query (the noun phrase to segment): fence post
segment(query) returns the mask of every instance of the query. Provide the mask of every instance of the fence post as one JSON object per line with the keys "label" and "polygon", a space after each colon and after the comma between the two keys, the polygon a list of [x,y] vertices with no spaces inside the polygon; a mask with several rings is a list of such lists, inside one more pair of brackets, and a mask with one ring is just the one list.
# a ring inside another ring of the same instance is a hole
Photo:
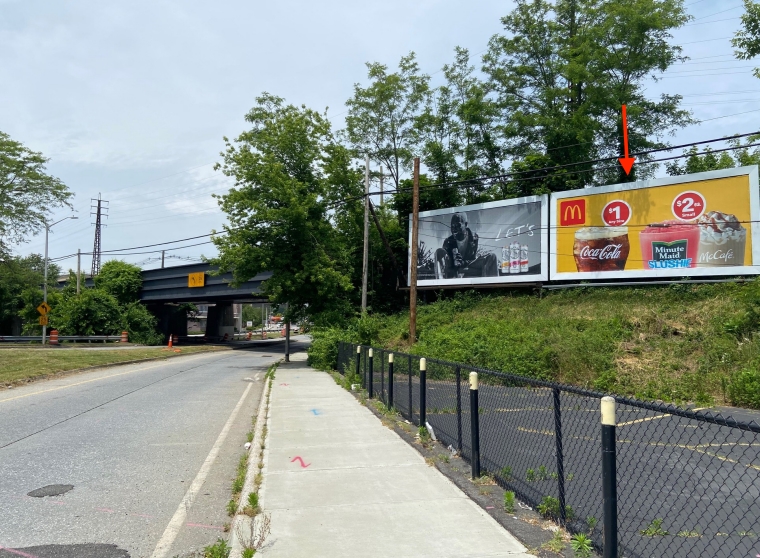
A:
{"label": "fence post", "polygon": [[408,357],[408,390],[409,412],[409,419],[412,424],[413,422],[413,403],[412,372],[412,358],[410,354]]}
{"label": "fence post", "polygon": [[361,359],[361,346],[357,344],[356,351],[356,376],[360,378],[361,367],[360,369]]}
{"label": "fence post", "polygon": [[379,385],[380,387],[380,393],[379,397],[383,402],[387,404],[385,393],[384,373],[385,369],[385,360],[384,356],[385,352],[382,348],[380,351],[381,368],[380,373],[381,376]]}
{"label": "fence post", "polygon": [[421,357],[419,367],[420,365],[420,426],[425,428],[426,424],[426,359]]}
{"label": "fence post", "polygon": [[616,479],[616,403],[614,397],[606,396],[601,399],[601,427],[603,490],[603,536],[604,540],[603,547],[603,558],[618,558],[617,494]]}
{"label": "fence post", "polygon": [[373,349],[370,347],[368,350],[368,370],[369,368],[368,377],[368,397],[371,399],[373,396]]}
{"label": "fence post", "polygon": [[458,365],[455,370],[456,380],[456,394],[457,400],[456,404],[457,422],[457,450],[461,455],[462,449],[462,419],[461,396],[461,369]]}
{"label": "fence post", "polygon": [[558,388],[553,388],[554,417],[555,425],[555,435],[558,485],[559,507],[559,516],[560,524],[564,526],[566,522],[565,483],[564,465],[562,435],[562,426],[560,402],[560,392]]}
{"label": "fence post", "polygon": [[470,404],[471,440],[472,454],[471,458],[472,474],[473,479],[480,477],[480,460],[479,437],[478,386],[478,376],[477,372],[471,372],[469,376],[470,386]]}
{"label": "fence post", "polygon": [[389,409],[393,408],[393,391],[394,385],[393,380],[394,364],[394,354],[392,351],[388,356],[389,365],[388,372],[388,407]]}

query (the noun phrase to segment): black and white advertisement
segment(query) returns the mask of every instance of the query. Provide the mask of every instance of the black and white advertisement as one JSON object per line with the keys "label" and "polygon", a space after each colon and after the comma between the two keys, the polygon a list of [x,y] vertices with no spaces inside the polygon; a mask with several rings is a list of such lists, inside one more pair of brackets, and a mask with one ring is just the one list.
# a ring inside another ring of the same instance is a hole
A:
{"label": "black and white advertisement", "polygon": [[548,198],[544,196],[527,197],[424,212],[419,213],[419,240],[417,264],[418,286],[437,286],[476,285],[547,281],[548,277]]}

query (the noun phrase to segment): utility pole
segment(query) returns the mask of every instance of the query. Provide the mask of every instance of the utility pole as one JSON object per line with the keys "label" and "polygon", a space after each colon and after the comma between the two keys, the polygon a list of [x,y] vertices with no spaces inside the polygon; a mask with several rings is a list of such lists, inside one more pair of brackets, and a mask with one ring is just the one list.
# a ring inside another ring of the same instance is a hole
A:
{"label": "utility pole", "polygon": [[81,274],[81,249],[78,249],[77,256],[77,277],[76,292],[78,296],[80,294]]}
{"label": "utility pole", "polygon": [[417,270],[418,248],[419,197],[419,184],[420,160],[418,156],[414,160],[413,190],[412,240],[410,268],[410,345],[416,341],[416,324],[417,310],[416,306],[417,298]]}
{"label": "utility pole", "polygon": [[102,216],[105,210],[105,216],[107,217],[108,206],[103,207],[103,203],[108,204],[108,201],[102,200],[100,194],[97,199],[90,200],[95,203],[96,201],[96,206],[91,206],[91,215],[96,215],[95,226],[95,233],[94,246],[92,258],[92,266],[91,275],[93,278],[100,273],[101,261],[101,234],[102,220]]}
{"label": "utility pole", "polygon": [[362,291],[361,306],[362,314],[365,314],[367,309],[367,285],[368,263],[368,246],[369,224],[369,155],[365,156],[365,176],[364,217],[364,239],[363,260],[362,283]]}
{"label": "utility pole", "polygon": [[383,171],[383,167],[381,164],[380,169],[379,181],[380,191],[380,206],[382,207],[384,204],[384,189],[383,178],[384,180]]}
{"label": "utility pole", "polygon": [[162,250],[161,253],[161,268],[163,269],[165,266],[165,250]]}

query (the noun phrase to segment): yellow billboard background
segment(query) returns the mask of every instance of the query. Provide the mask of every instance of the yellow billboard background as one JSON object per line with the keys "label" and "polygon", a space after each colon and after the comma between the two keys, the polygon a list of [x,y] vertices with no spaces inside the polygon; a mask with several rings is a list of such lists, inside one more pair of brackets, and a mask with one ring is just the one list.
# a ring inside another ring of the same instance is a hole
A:
{"label": "yellow billboard background", "polygon": [[[602,211],[609,202],[620,200],[627,202],[631,208],[631,215],[627,225],[630,250],[625,266],[625,270],[649,270],[643,259],[639,233],[650,224],[676,219],[671,208],[674,199],[683,192],[692,191],[699,192],[705,199],[704,213],[715,211],[735,215],[746,231],[746,239],[744,265],[753,265],[752,256],[751,233],[750,186],[748,175],[683,183],[674,185],[645,188],[554,199],[553,210],[557,216],[556,243],[557,273],[578,273],[573,252],[576,231],[583,227],[602,227],[606,226],[602,218]],[[559,207],[561,203],[565,203],[573,200],[585,200],[586,206],[585,224],[560,227]]]}

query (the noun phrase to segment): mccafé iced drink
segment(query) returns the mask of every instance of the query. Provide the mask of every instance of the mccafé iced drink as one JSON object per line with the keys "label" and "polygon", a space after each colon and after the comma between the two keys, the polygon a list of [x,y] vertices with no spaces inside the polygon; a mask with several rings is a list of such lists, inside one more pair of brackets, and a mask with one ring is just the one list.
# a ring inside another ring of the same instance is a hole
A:
{"label": "mccaf\u00e9 iced drink", "polygon": [[690,223],[674,220],[651,224],[640,232],[640,241],[644,268],[648,270],[682,268],[690,268],[696,266],[700,237],[700,230],[696,223]]}
{"label": "mccaf\u00e9 iced drink", "polygon": [[734,215],[715,211],[710,211],[698,219],[698,227],[700,234],[699,249],[697,259],[697,267],[705,267],[744,266],[744,261],[746,238],[746,230]]}
{"label": "mccaf\u00e9 iced drink", "polygon": [[576,230],[573,251],[578,272],[610,271],[620,271],[624,270],[630,249],[627,227],[586,227]]}

